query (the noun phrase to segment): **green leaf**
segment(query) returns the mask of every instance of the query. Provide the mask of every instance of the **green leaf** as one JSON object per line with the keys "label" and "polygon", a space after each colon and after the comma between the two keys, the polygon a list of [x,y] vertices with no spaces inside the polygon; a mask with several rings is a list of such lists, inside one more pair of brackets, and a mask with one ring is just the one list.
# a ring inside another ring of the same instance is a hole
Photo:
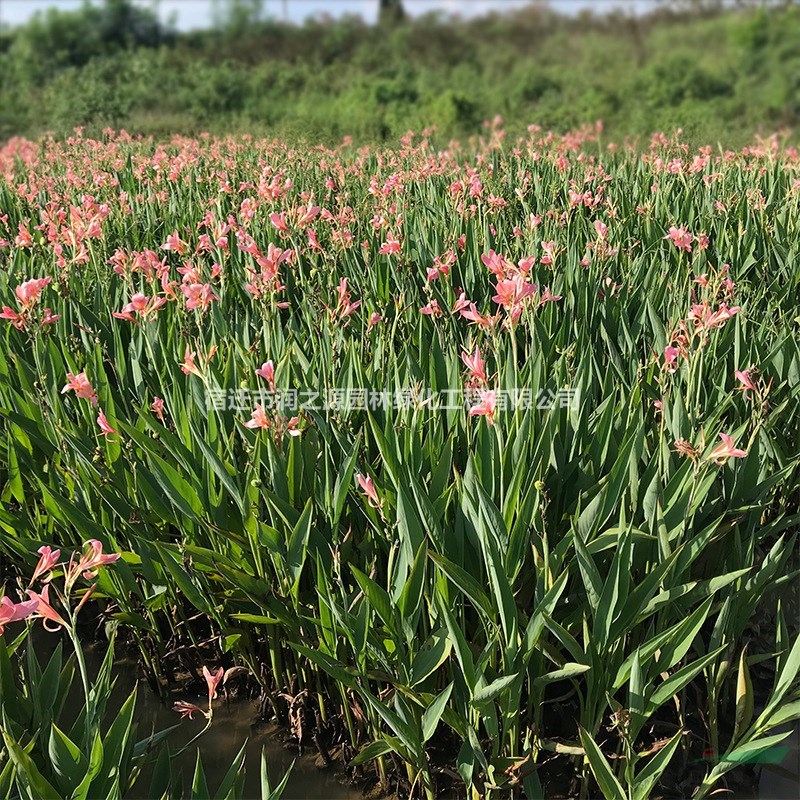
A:
{"label": "green leaf", "polygon": [[48,754],[53,770],[58,777],[57,782],[65,793],[71,793],[72,788],[80,783],[85,775],[88,764],[88,760],[81,752],[78,746],[74,743],[53,723],[51,727]]}
{"label": "green leaf", "polygon": [[489,599],[476,580],[467,573],[460,567],[442,555],[430,551],[428,555],[449,579],[454,584],[460,589],[475,606],[477,610],[482,612],[488,620],[494,620],[497,616]]}
{"label": "green leaf", "polygon": [[687,685],[704,669],[718,657],[725,647],[721,647],[704,656],[678,670],[659,685],[647,700],[646,708],[647,717],[653,714],[659,707],[677,694]]}
{"label": "green leaf", "polygon": [[268,772],[266,754],[266,747],[263,747],[261,755],[261,800],[281,800],[295,763],[293,762],[284,774],[279,784],[273,790],[271,787]]}
{"label": "green leaf", "polygon": [[211,796],[208,787],[203,767],[200,748],[198,746],[195,762],[195,767],[191,790],[191,796],[192,800],[208,800]]}
{"label": "green leaf", "polygon": [[306,553],[310,536],[313,513],[312,502],[309,498],[300,517],[292,532],[287,549],[287,568],[293,582],[293,592],[296,596],[299,587],[299,583],[306,557]]}
{"label": "green leaf", "polygon": [[393,636],[398,637],[399,633],[396,609],[388,593],[374,581],[354,566],[350,565],[351,570],[365,596],[374,610],[383,621]]}
{"label": "green leaf", "polygon": [[768,703],[756,722],[756,726],[759,730],[768,722],[779,706],[784,697],[791,687],[795,685],[795,680],[800,669],[800,634],[795,639],[790,652],[777,679]]}
{"label": "green leaf", "polygon": [[581,726],[580,731],[580,737],[591,770],[600,788],[605,800],[627,800],[626,793],[611,769],[608,762],[591,736]]}
{"label": "green leaf", "polygon": [[514,674],[505,676],[498,678],[474,693],[472,699],[472,705],[476,707],[492,702],[517,681],[520,676],[516,673]]}
{"label": "green leaf", "polygon": [[733,741],[737,740],[740,734],[748,728],[752,719],[754,708],[754,701],[753,690],[746,658],[747,647],[744,647],[740,655],[737,678],[736,693],[735,726],[734,725]]}
{"label": "green leaf", "polygon": [[89,800],[90,796],[89,792],[95,779],[99,774],[102,768],[104,751],[102,737],[99,731],[96,731],[92,744],[88,769],[82,781],[75,791],[73,796],[74,800]]}
{"label": "green leaf", "polygon": [[576,677],[590,670],[590,666],[585,664],[573,663],[565,663],[559,670],[552,671],[538,677],[534,681],[534,685],[541,686],[551,683]]}
{"label": "green leaf", "polygon": [[42,775],[30,757],[23,749],[4,729],[2,734],[5,745],[11,760],[17,768],[20,781],[28,788],[34,800],[59,800],[62,796]]}
{"label": "green leaf", "polygon": [[349,455],[338,473],[333,493],[333,503],[331,525],[335,528],[338,524],[340,518],[345,504],[348,492],[353,483],[353,476],[360,442],[357,436]]}
{"label": "green leaf", "polygon": [[433,702],[425,711],[422,718],[422,730],[423,742],[429,741],[434,734],[446,706],[452,691],[453,683],[451,682],[446,688]]}
{"label": "green leaf", "polygon": [[393,751],[392,746],[384,739],[380,739],[369,744],[362,748],[349,764],[356,766],[367,762]]}
{"label": "green leaf", "polygon": [[234,758],[215,795],[216,800],[228,800],[231,796],[232,792],[236,792],[234,796],[240,795],[244,780],[244,771],[247,742],[246,740]]}
{"label": "green leaf", "polygon": [[669,742],[650,759],[645,767],[637,774],[633,788],[633,800],[649,800],[652,791],[659,779],[670,763],[680,743],[683,733],[680,731],[671,738]]}
{"label": "green leaf", "polygon": [[443,630],[438,630],[432,634],[420,648],[412,659],[410,686],[416,686],[421,683],[438,669],[449,656],[453,645]]}

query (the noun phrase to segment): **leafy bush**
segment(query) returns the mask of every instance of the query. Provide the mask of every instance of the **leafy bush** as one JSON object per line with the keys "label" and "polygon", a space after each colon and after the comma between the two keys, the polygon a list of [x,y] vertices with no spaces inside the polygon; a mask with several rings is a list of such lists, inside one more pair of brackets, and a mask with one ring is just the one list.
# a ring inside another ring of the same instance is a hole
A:
{"label": "leafy bush", "polygon": [[[371,28],[352,18],[293,27],[262,20],[249,6],[239,5],[246,25],[231,22],[214,31],[177,34],[156,27],[146,11],[117,0],[108,5],[38,18],[26,26],[4,34],[0,44],[0,101],[7,112],[0,121],[0,136],[55,130],[66,133],[79,123],[96,132],[111,121],[128,128],[134,121],[144,132],[168,129],[160,116],[190,133],[206,128],[220,133],[254,123],[260,132],[305,131],[311,138],[331,143],[350,133],[361,139],[398,139],[413,121],[427,126],[423,111],[435,113],[441,139],[477,133],[483,120],[503,113],[516,133],[532,122],[558,130],[602,118],[614,135],[646,135],[679,113],[692,120],[698,139],[743,143],[754,131],[798,123],[797,93],[792,76],[800,73],[800,16],[796,8],[729,11],[698,16],[665,13],[634,19],[621,16],[569,19],[535,9],[456,23],[434,15]],[[111,23],[118,17],[129,20],[122,28]],[[147,80],[140,80],[145,63]]]}

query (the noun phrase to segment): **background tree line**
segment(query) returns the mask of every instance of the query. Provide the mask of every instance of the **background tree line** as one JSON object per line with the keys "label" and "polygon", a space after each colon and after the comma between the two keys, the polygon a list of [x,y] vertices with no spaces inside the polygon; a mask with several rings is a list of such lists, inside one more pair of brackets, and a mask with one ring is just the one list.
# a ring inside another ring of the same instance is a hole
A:
{"label": "background tree line", "polygon": [[731,6],[718,2],[684,2],[656,8],[651,14],[567,17],[535,7],[507,14],[457,21],[434,15],[414,19],[404,15],[399,0],[382,0],[381,24],[372,27],[355,17],[290,25],[265,18],[260,0],[220,3],[213,29],[178,33],[149,10],[125,0],[107,0],[70,11],[51,10],[21,27],[0,31],[0,137],[68,132],[78,124],[97,130],[107,125],[152,134],[243,131],[301,136],[333,142],[350,133],[360,142],[394,138],[411,129],[435,126],[442,139],[479,132],[484,119],[503,114],[512,129],[535,123],[558,131],[602,118],[611,137],[646,135],[653,130],[680,126],[694,139],[732,144],[797,123],[800,113],[800,11],[792,4]]}

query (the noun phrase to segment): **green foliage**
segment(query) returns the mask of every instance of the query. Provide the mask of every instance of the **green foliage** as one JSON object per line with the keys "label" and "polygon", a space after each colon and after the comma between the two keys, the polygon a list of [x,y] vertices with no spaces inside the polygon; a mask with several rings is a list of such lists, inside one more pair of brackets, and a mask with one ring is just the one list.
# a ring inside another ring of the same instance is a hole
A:
{"label": "green foliage", "polygon": [[0,667],[3,677],[0,687],[0,726],[3,742],[0,748],[0,786],[4,797],[25,800],[44,800],[57,797],[83,798],[123,796],[136,782],[143,764],[154,757],[154,751],[170,731],[154,733],[137,742],[135,720],[136,690],[131,694],[117,711],[109,707],[113,683],[111,675],[114,651],[113,638],[81,712],[75,715],[64,709],[72,688],[75,675],[75,655],[64,661],[61,644],[57,645],[47,664],[41,664],[34,649],[32,638],[27,630],[9,646],[0,637]]}
{"label": "green foliage", "polygon": [[[780,740],[779,727],[800,714],[800,644],[783,611],[797,577],[800,387],[797,154],[774,138],[737,153],[693,152],[678,139],[656,138],[647,152],[600,149],[596,130],[514,138],[495,125],[478,141],[442,152],[410,135],[399,149],[307,148],[249,138],[137,141],[125,135],[12,143],[3,152],[0,300],[5,307],[0,344],[0,548],[13,570],[30,575],[40,544],[73,546],[92,535],[123,557],[98,575],[95,597],[133,636],[156,683],[168,682],[171,653],[214,647],[214,657],[247,668],[276,713],[324,738],[333,730],[352,759],[430,798],[440,789],[435,753],[471,792],[542,794],[556,772],[579,781],[585,795],[638,797],[683,785],[687,759],[706,765],[692,772],[700,798]],[[213,402],[215,391],[265,389],[270,358],[277,389],[459,392],[467,379],[462,354],[477,349],[487,363],[483,382],[497,391],[577,389],[580,401],[546,408],[500,407],[492,419],[429,403],[304,409],[295,420],[272,408],[259,424],[251,394],[241,409]],[[506,254],[501,270],[531,289],[516,320],[503,309],[489,251]],[[118,316],[138,292],[164,304],[148,318]],[[23,281],[52,278],[18,324]],[[409,76],[399,73],[380,80],[384,99],[409,92]],[[193,285],[207,282],[214,296],[204,311],[186,305]],[[63,386],[84,369],[99,406]],[[426,270],[453,248],[449,275],[428,280]],[[452,310],[462,291],[475,305],[472,323]],[[196,792],[221,791],[200,767],[195,770]],[[721,432],[734,438],[737,452],[716,451]],[[679,225],[690,231],[691,251],[681,249]],[[101,435],[99,409],[117,433]],[[436,299],[441,316],[421,314]],[[380,253],[391,239],[400,253]]]}
{"label": "green foliage", "polygon": [[230,131],[270,132],[332,143],[349,134],[363,141],[397,140],[406,130],[435,124],[442,139],[479,133],[482,120],[505,114],[514,133],[533,123],[560,131],[602,118],[611,137],[646,136],[656,129],[681,125],[693,141],[725,140],[731,146],[744,143],[753,133],[797,124],[800,117],[800,16],[796,8],[727,11],[698,15],[663,11],[641,19],[624,16],[565,18],[538,9],[457,22],[434,16],[396,21],[387,8],[384,24],[370,29],[351,17],[328,24],[310,21],[301,26],[286,26],[264,19],[264,10],[257,0],[221,3],[215,30],[177,34],[159,26],[149,10],[118,0],[73,11],[49,13],[0,37],[0,136],[70,131],[78,124],[97,132],[109,123],[139,133]]}
{"label": "green foliage", "polygon": [[[237,754],[214,794],[208,790],[199,747],[189,793],[185,792],[185,777],[178,761],[182,751],[170,752],[166,741],[173,728],[151,733],[137,742],[136,688],[118,709],[113,707],[114,635],[108,643],[107,653],[78,714],[70,711],[69,702],[75,695],[76,656],[83,660],[82,651],[65,660],[59,642],[45,665],[41,663],[34,649],[30,626],[9,645],[0,636],[0,794],[8,800],[51,800],[68,797],[77,800],[122,798],[132,791],[141,794],[147,782],[147,796],[168,800],[179,798],[237,800],[244,797],[245,747]],[[261,800],[280,800],[285,790],[291,767],[274,788],[270,781],[264,751],[261,760]]]}

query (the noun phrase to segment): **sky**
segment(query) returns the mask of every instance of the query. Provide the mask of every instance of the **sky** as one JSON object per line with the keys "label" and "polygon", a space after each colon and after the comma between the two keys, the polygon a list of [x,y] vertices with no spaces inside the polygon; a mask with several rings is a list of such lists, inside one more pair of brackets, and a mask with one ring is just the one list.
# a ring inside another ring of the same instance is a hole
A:
{"label": "sky", "polygon": [[[355,13],[369,23],[376,19],[379,0],[264,0],[266,14],[271,17],[298,23],[309,17],[325,14],[336,16]],[[411,15],[435,11],[469,16],[522,7],[529,4],[532,0],[403,0],[404,9]],[[140,5],[156,7],[161,17],[166,21],[174,15],[176,27],[180,30],[208,27],[211,23],[215,0],[134,0]],[[78,8],[84,0],[0,0],[0,25],[16,25],[26,22],[34,13],[54,7],[64,10]],[[550,0],[550,6],[562,12],[575,13],[585,9],[604,9],[623,8],[640,12],[657,4],[661,0]]]}

